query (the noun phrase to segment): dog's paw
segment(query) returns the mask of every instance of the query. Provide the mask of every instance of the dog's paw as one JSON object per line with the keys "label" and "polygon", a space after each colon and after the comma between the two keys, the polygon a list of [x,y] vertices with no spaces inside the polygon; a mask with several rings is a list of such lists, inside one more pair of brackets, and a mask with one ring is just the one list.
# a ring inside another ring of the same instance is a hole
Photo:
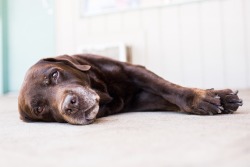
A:
{"label": "dog's paw", "polygon": [[238,107],[243,105],[243,103],[242,99],[239,99],[238,95],[238,91],[234,91],[233,93],[233,91],[229,89],[224,89],[226,90],[215,90],[214,92],[220,97],[221,105],[223,106],[224,110],[221,112],[226,114],[235,112],[238,108]]}
{"label": "dog's paw", "polygon": [[243,103],[241,99],[239,99],[238,94],[237,96],[238,91],[234,92],[233,91],[229,89],[221,90],[215,90],[211,89],[207,90],[195,89],[193,91],[193,95],[188,97],[187,102],[183,110],[189,113],[191,113],[201,115],[207,115],[226,114],[235,112],[238,108],[238,107],[243,105]]}

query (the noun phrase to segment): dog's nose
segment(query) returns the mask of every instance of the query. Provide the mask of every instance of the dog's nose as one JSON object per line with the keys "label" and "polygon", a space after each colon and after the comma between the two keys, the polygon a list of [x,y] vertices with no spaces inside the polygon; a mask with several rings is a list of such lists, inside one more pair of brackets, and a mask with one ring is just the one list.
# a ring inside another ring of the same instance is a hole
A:
{"label": "dog's nose", "polygon": [[62,109],[63,109],[65,113],[69,114],[75,112],[79,111],[78,110],[78,106],[77,108],[79,102],[78,99],[78,97],[74,95],[69,94],[69,95],[66,96],[63,103]]}

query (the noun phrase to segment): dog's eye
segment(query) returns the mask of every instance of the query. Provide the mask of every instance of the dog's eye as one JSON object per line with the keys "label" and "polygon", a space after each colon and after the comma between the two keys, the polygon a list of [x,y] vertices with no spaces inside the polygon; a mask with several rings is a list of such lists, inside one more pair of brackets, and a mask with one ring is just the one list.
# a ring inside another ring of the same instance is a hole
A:
{"label": "dog's eye", "polygon": [[57,80],[59,76],[59,73],[60,72],[56,71],[52,73],[52,78],[53,80]]}
{"label": "dog's eye", "polygon": [[38,114],[42,113],[44,108],[39,106],[39,108],[38,106],[35,110],[35,113]]}

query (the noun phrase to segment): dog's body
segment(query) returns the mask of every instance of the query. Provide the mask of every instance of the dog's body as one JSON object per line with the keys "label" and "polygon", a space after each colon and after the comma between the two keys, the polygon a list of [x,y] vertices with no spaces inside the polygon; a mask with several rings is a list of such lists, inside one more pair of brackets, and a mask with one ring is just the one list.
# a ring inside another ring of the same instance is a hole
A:
{"label": "dog's body", "polygon": [[182,87],[178,85],[171,83],[161,78],[143,67],[130,64],[95,55],[86,54],[70,56],[65,55],[53,58],[43,59],[29,69],[19,95],[19,108],[20,118],[25,121],[47,121],[67,122],[73,124],[88,124],[93,122],[96,118],[122,112],[131,111],[156,110],[160,110],[181,111],[189,113],[204,115],[223,114],[235,112],[242,105],[242,101],[237,97],[237,92],[233,92],[229,89],[221,90],[214,90],[212,89],[206,90]]}

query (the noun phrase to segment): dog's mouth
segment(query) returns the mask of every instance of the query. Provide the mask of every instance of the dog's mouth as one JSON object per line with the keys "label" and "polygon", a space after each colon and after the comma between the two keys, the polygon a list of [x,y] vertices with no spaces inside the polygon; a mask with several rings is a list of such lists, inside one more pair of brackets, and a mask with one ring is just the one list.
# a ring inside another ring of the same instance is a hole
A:
{"label": "dog's mouth", "polygon": [[86,111],[85,112],[85,119],[88,120],[94,120],[95,119],[97,114],[99,110],[99,104],[95,104],[95,105],[91,107],[91,108]]}

